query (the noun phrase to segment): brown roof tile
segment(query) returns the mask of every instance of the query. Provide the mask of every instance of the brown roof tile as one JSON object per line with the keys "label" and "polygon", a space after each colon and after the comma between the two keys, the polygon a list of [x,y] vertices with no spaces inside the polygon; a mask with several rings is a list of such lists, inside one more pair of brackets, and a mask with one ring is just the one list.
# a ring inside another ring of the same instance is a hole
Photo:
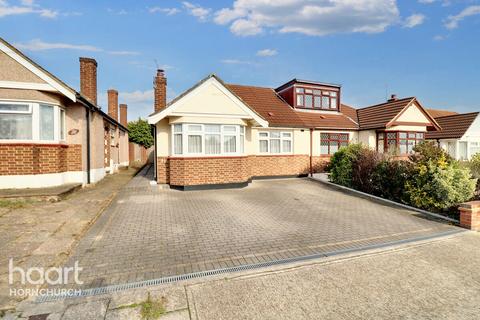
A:
{"label": "brown roof tile", "polygon": [[227,84],[227,87],[231,90],[238,96],[248,105],[265,119],[269,122],[269,126],[276,127],[296,127],[307,128],[311,127],[320,128],[343,129],[358,129],[357,124],[348,117],[342,114],[333,114],[305,111],[301,111],[295,110],[276,93],[272,88]]}
{"label": "brown roof tile", "polygon": [[425,135],[427,139],[446,139],[448,138],[457,139],[462,137],[479,114],[479,112],[472,112],[474,113],[456,114],[447,116],[439,117],[435,119],[441,127],[442,129],[441,131],[429,132]]}
{"label": "brown roof tile", "polygon": [[389,101],[381,104],[359,109],[357,113],[358,115],[359,124],[362,129],[369,129],[384,128],[386,124],[393,120],[396,115],[415,99],[414,97],[409,97],[393,101]]}
{"label": "brown roof tile", "polygon": [[343,104],[342,103],[340,110],[341,112],[350,118],[358,124],[358,116],[357,109],[347,105]]}
{"label": "brown roof tile", "polygon": [[457,112],[453,111],[446,110],[432,109],[427,109],[428,113],[434,118],[435,118],[452,115],[458,114]]}

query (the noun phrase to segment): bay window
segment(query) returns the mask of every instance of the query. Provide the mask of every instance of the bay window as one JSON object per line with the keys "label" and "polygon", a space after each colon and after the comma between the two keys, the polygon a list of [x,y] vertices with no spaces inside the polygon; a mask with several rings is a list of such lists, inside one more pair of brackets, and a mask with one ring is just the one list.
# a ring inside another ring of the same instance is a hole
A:
{"label": "bay window", "polygon": [[0,101],[0,140],[55,142],[66,140],[65,113],[64,109],[54,105],[25,102],[20,102]]}
{"label": "bay window", "polygon": [[377,133],[377,151],[381,153],[385,152],[389,152],[398,153],[401,155],[406,155],[412,153],[415,146],[424,140],[424,132],[402,132],[381,132]]}
{"label": "bay window", "polygon": [[292,132],[272,131],[266,132],[259,132],[259,153],[279,154],[283,153],[284,154],[292,153]]}
{"label": "bay window", "polygon": [[172,153],[175,155],[205,155],[209,156],[222,155],[230,155],[243,154],[244,150],[245,127],[237,125],[203,124],[174,124],[172,127],[173,134],[172,143]]}
{"label": "bay window", "polygon": [[332,155],[336,152],[342,147],[347,146],[349,142],[349,133],[327,133],[323,132],[320,134],[321,138],[321,144],[320,153],[323,155]]}

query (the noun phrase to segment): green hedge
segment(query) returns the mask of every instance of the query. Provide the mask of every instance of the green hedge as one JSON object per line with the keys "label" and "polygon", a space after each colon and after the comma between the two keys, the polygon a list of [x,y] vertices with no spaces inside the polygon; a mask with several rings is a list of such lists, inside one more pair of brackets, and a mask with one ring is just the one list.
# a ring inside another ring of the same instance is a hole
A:
{"label": "green hedge", "polygon": [[378,153],[360,144],[352,144],[341,149],[332,156],[328,169],[330,173],[330,178],[332,182],[395,201],[407,204],[424,209],[438,212],[447,210],[469,200],[474,196],[477,179],[473,178],[468,168],[461,166],[440,148],[429,142],[424,142],[414,148],[415,153],[410,156],[408,161],[395,160],[386,155]]}

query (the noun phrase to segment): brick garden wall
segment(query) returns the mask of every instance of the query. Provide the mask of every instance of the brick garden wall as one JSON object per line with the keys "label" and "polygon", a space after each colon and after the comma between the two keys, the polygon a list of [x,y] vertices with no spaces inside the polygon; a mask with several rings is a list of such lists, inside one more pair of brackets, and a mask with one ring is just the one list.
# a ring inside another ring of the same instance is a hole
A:
{"label": "brick garden wall", "polygon": [[81,145],[39,144],[0,144],[0,175],[25,175],[40,174],[57,173],[69,171],[82,171],[82,164]]}
{"label": "brick garden wall", "polygon": [[[305,175],[309,173],[310,161],[308,155],[271,155],[267,156],[216,157],[190,158],[179,158],[161,157],[157,158],[157,183],[165,183],[177,186],[185,186],[211,184],[242,183],[247,181],[253,177],[278,176],[294,176]],[[313,157],[312,162],[314,172],[322,172],[330,159],[327,157]]]}

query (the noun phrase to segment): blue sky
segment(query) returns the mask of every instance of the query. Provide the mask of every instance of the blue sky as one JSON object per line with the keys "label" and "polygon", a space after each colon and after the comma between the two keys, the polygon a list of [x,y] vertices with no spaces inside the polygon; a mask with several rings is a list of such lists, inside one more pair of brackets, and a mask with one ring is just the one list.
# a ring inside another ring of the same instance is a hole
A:
{"label": "blue sky", "polygon": [[225,82],[276,87],[294,77],[325,82],[337,83],[343,86],[343,102],[358,107],[384,102],[387,93],[402,96],[415,96],[427,107],[445,108],[463,112],[480,110],[480,0],[285,0],[175,1],[165,0],[109,1],[0,0],[0,36],[18,47],[31,58],[75,88],[79,87],[78,56],[94,57],[99,63],[98,75],[100,103],[105,105],[106,89],[113,87],[120,91],[119,101],[129,103],[129,119],[150,114],[152,107],[152,82],[157,64],[166,70],[170,100],[210,73],[217,73]]}

